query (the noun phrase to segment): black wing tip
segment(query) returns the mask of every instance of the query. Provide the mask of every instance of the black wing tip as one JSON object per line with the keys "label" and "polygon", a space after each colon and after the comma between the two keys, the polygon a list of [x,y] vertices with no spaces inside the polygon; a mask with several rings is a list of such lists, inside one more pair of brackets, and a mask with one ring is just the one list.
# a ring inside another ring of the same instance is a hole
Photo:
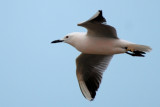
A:
{"label": "black wing tip", "polygon": [[102,10],[98,10],[99,13],[102,14]]}
{"label": "black wing tip", "polygon": [[94,101],[95,97],[95,96],[90,99],[87,99],[85,96],[85,98],[90,101]]}
{"label": "black wing tip", "polygon": [[99,15],[97,17],[99,22],[100,20],[101,23],[105,22],[106,23],[107,22],[105,18],[104,19],[102,10],[99,10]]}
{"label": "black wing tip", "polygon": [[94,101],[94,98],[90,99],[92,100],[88,100],[90,101]]}
{"label": "black wing tip", "polygon": [[97,17],[99,17],[99,16],[103,18],[104,19],[102,10],[98,10],[99,14]]}
{"label": "black wing tip", "polygon": [[101,23],[106,22],[106,20],[103,16],[102,14],[102,10],[97,10],[99,11],[95,14],[93,15],[95,16],[93,16],[88,20],[85,22],[83,22],[76,25],[81,26],[87,23],[88,22],[96,22]]}

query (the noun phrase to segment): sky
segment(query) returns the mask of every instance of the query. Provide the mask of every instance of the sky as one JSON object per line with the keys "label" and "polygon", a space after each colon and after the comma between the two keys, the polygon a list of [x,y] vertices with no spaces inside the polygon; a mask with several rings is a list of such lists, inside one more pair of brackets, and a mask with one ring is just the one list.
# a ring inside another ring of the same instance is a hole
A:
{"label": "sky", "polygon": [[[159,12],[160,8],[160,0],[81,0],[6,0],[1,0],[0,3],[0,107],[98,107],[160,107],[160,67],[159,58],[160,49],[158,44],[160,39],[160,16]],[[102,10],[108,24],[114,26],[117,30],[118,37],[132,42],[149,46],[153,48],[151,52],[146,54],[146,57],[133,57],[126,54],[116,55],[113,58],[103,76],[102,82],[95,98],[94,101],[89,101],[84,98],[79,88],[75,70],[76,70],[75,59],[80,53],[76,49],[69,45],[64,43],[58,44],[51,44],[51,41],[62,38],[62,37],[71,32],[86,32],[86,29],[77,26],[77,23],[87,20],[99,10]]]}

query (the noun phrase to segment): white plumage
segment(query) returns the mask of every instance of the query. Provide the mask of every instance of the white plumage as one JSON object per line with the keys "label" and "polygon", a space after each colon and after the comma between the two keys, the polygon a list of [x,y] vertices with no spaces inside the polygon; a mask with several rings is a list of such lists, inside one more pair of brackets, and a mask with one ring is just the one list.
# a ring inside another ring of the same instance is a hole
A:
{"label": "white plumage", "polygon": [[144,57],[145,52],[148,52],[152,49],[148,46],[142,45],[132,43],[128,41],[124,40],[118,38],[115,28],[111,26],[106,24],[106,20],[102,15],[102,11],[98,11],[95,15],[88,20],[82,23],[78,24],[78,26],[80,26],[84,27],[88,30],[87,33],[79,32],[70,33],[62,39],[53,41],[52,43],[64,42],[69,44],[71,45],[81,52],[82,52],[80,56],[76,59],[76,67],[77,65],[76,73],[80,88],[85,98],[89,100],[93,100],[95,98],[96,92],[98,89],[101,82],[102,77],[103,73],[106,69],[108,66],[110,61],[114,54],[117,54],[126,53],[132,56],[137,56]]}

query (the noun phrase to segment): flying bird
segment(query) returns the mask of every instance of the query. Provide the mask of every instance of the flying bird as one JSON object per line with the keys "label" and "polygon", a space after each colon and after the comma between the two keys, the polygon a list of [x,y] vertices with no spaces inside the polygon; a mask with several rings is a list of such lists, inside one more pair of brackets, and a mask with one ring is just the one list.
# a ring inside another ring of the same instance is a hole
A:
{"label": "flying bird", "polygon": [[76,73],[80,89],[85,98],[91,101],[95,98],[96,94],[101,82],[103,73],[106,69],[108,67],[109,63],[112,58],[114,54],[120,54],[125,53],[132,56],[144,57],[145,53],[151,51],[151,49],[149,46],[136,44],[125,40],[119,39],[117,35],[116,30],[115,28],[107,24],[106,23],[106,19],[103,17],[101,9],[97,13],[88,20],[84,22],[78,24],[78,26],[81,26],[87,29],[87,32],[75,32],[67,34],[64,38],[57,40],[52,41],[51,43],[55,43],[64,42],[69,44],[76,48],[77,50],[81,52],[81,54],[77,57],[76,62]]}

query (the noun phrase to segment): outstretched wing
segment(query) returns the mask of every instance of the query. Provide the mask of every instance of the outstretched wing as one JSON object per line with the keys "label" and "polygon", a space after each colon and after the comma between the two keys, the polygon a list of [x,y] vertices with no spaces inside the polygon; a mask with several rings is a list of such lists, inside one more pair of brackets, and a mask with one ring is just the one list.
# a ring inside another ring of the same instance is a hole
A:
{"label": "outstretched wing", "polygon": [[87,35],[92,36],[100,36],[105,37],[118,39],[117,35],[116,30],[115,28],[111,26],[106,24],[106,19],[102,16],[102,12],[100,9],[95,15],[88,20],[84,22],[78,24],[78,26],[80,26],[84,27],[88,30]]}
{"label": "outstretched wing", "polygon": [[112,57],[112,55],[102,55],[86,54],[82,53],[81,56],[80,54],[76,60],[77,69],[76,70],[77,77],[81,91],[86,99],[91,100],[93,100],[95,98],[96,92],[98,89],[101,82],[102,76],[103,73],[109,64],[110,61]]}

